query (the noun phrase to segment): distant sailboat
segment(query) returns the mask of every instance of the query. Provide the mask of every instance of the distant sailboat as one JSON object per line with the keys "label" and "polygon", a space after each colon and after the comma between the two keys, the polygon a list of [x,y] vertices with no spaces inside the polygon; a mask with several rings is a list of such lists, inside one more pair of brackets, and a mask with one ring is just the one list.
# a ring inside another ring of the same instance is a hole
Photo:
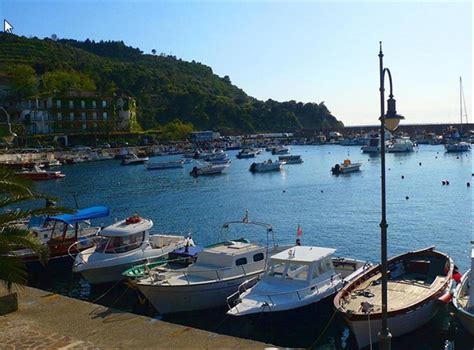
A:
{"label": "distant sailboat", "polygon": [[[467,124],[467,114],[465,101],[462,83],[462,77],[459,78],[460,84],[460,131],[459,140],[451,141],[445,145],[446,152],[465,152],[470,150],[470,144],[462,141],[463,127],[463,116]],[[463,113],[463,105],[464,107],[464,116]]]}

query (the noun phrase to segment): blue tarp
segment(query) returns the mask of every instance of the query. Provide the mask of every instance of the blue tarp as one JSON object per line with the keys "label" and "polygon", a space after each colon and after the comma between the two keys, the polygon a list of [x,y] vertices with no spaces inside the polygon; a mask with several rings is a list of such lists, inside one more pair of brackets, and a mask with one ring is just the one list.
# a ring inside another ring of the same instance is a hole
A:
{"label": "blue tarp", "polygon": [[71,225],[79,222],[91,219],[99,218],[108,216],[110,213],[110,208],[103,206],[95,206],[78,210],[75,214],[65,214],[49,217],[48,220],[61,221]]}

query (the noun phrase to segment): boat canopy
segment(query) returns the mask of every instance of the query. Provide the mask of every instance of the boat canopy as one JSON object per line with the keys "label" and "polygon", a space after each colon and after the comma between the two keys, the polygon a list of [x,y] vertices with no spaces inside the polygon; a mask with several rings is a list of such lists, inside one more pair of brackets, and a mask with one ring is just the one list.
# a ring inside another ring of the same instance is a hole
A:
{"label": "boat canopy", "polygon": [[320,247],[310,246],[294,246],[294,247],[283,251],[270,257],[272,261],[283,261],[303,263],[308,263],[321,260],[329,256],[333,255],[336,251],[336,249]]}
{"label": "boat canopy", "polygon": [[[127,219],[117,222],[105,228],[100,232],[101,236],[109,237],[113,237],[128,236],[147,231],[151,230],[153,226],[153,220],[133,216]],[[129,220],[136,218],[136,221],[131,221]]]}
{"label": "boat canopy", "polygon": [[79,210],[73,214],[64,214],[50,217],[46,220],[51,221],[60,221],[70,225],[87,220],[92,219],[104,217],[110,215],[110,208],[103,206],[96,206],[92,207],[86,208]]}

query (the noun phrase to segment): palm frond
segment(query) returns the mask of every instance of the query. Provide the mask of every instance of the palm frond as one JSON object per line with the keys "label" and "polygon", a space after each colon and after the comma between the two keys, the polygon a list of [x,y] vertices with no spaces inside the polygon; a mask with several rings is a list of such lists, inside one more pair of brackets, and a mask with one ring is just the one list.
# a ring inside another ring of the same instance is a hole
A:
{"label": "palm frond", "polygon": [[20,258],[13,256],[0,256],[0,283],[10,292],[14,289],[21,289],[21,286],[26,284],[27,280],[27,274],[26,267],[24,263]]}

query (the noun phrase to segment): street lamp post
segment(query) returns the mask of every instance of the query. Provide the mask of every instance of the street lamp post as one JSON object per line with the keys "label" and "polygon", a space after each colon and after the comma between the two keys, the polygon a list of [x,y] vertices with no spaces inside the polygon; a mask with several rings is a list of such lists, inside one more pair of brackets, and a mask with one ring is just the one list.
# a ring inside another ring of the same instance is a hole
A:
{"label": "street lamp post", "polygon": [[[380,225],[381,231],[381,252],[382,298],[382,310],[381,329],[379,333],[379,348],[382,350],[390,350],[391,346],[391,335],[388,328],[388,300],[387,284],[388,280],[387,271],[387,228],[388,226],[386,218],[386,191],[385,158],[385,128],[392,132],[398,127],[399,121],[405,118],[397,114],[396,109],[396,101],[393,97],[392,77],[389,69],[383,67],[383,61],[382,42],[380,42],[379,60],[380,66],[380,107],[381,111],[380,118],[380,136],[381,158],[381,219]],[[390,86],[390,94],[387,103],[387,112],[385,115],[384,78],[386,73],[388,74]]]}

